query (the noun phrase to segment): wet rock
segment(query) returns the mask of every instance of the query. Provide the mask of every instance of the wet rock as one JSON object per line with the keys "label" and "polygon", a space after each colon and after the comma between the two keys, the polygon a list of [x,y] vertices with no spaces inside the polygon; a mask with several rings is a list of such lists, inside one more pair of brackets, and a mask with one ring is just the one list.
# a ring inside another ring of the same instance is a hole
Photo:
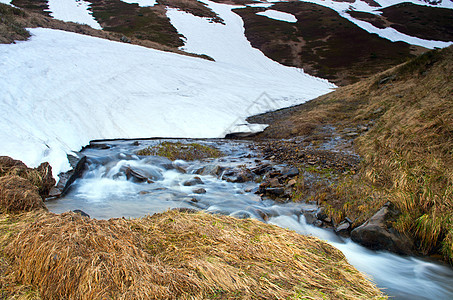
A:
{"label": "wet rock", "polygon": [[282,186],[279,181],[278,178],[273,178],[271,179],[266,182],[266,186],[271,187],[269,188],[273,188],[282,187]]}
{"label": "wet rock", "polygon": [[90,216],[88,214],[81,210],[76,209],[76,210],[71,211],[73,212],[80,215],[84,217],[90,218]]}
{"label": "wet rock", "polygon": [[78,162],[75,168],[74,169],[70,174],[71,174],[69,178],[66,182],[62,191],[61,196],[65,195],[68,191],[69,191],[70,187],[75,180],[81,177],[86,169],[87,156],[83,156]]}
{"label": "wet rock", "polygon": [[280,197],[285,195],[285,189],[282,187],[269,187],[271,188],[266,188],[266,194],[273,196]]}
{"label": "wet rock", "polygon": [[242,170],[243,169],[239,170],[234,170],[227,173],[229,174],[224,174],[223,179],[224,179],[229,182],[238,183],[242,183],[246,182],[251,181],[255,178],[254,177],[250,170],[246,169]]}
{"label": "wet rock", "polygon": [[269,220],[269,216],[268,213],[264,212],[261,210],[257,210],[258,215],[266,222]]}
{"label": "wet rock", "polygon": [[351,232],[351,239],[356,242],[368,248],[375,250],[385,250],[401,254],[412,254],[414,245],[412,240],[406,236],[400,233],[392,227],[393,222],[396,220],[400,213],[391,203],[386,203],[379,211],[363,224]]}
{"label": "wet rock", "polygon": [[314,221],[313,225],[317,227],[323,227],[323,222],[321,220],[317,220],[315,221]]}
{"label": "wet rock", "polygon": [[320,207],[317,211],[316,214],[316,218],[319,220],[323,221],[327,219],[328,217],[328,216],[325,211],[325,208],[324,207]]}
{"label": "wet rock", "polygon": [[318,221],[320,221],[320,222],[322,226],[322,221],[318,220],[317,219],[314,213],[310,212],[304,212],[303,215],[307,224],[313,224]]}
{"label": "wet rock", "polygon": [[183,213],[197,213],[198,211],[198,210],[190,208],[173,208],[172,210]]}
{"label": "wet rock", "polygon": [[193,177],[194,178],[188,180],[183,183],[184,186],[193,186],[199,184],[204,184],[204,183],[200,177],[197,176]]}
{"label": "wet rock", "polygon": [[349,237],[350,233],[351,225],[349,222],[345,221],[343,221],[335,228],[335,232],[339,235],[345,237]]}
{"label": "wet rock", "polygon": [[207,165],[195,171],[195,174],[201,175],[205,175],[220,176],[224,170],[224,168],[223,168],[218,165]]}
{"label": "wet rock", "polygon": [[130,145],[135,146],[139,146],[140,144],[140,142],[139,141],[135,141]]}
{"label": "wet rock", "polygon": [[235,217],[241,219],[248,219],[252,217],[251,213],[250,213],[246,211],[238,211],[233,213],[229,216]]}
{"label": "wet rock", "polygon": [[143,182],[148,181],[149,178],[146,175],[142,170],[137,169],[133,169],[130,167],[126,167],[123,169],[124,168],[119,169],[125,173],[128,180],[133,179],[134,181]]}
{"label": "wet rock", "polygon": [[207,191],[203,188],[197,188],[199,189],[194,189],[192,192],[196,194],[205,194],[206,192]]}
{"label": "wet rock", "polygon": [[291,168],[282,174],[285,176],[289,177],[293,177],[299,175],[299,171],[298,168],[295,167],[291,167]]}
{"label": "wet rock", "polygon": [[272,166],[271,168],[270,164],[264,164],[262,165],[252,169],[251,170],[253,173],[260,176],[265,174],[266,173],[270,172],[272,170]]}

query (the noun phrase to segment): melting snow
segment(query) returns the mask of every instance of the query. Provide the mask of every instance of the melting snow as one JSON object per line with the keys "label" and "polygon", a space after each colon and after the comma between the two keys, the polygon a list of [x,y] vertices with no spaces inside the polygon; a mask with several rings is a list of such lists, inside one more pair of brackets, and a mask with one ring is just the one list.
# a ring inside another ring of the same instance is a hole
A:
{"label": "melting snow", "polygon": [[[55,30],[39,28],[30,30],[33,36],[29,41],[0,46],[0,141],[0,154],[22,160],[30,166],[37,166],[40,162],[50,161],[55,175],[69,168],[66,154],[79,149],[93,139],[147,137],[221,137],[237,124],[243,122],[246,115],[292,105],[303,102],[330,91],[333,86],[326,81],[305,75],[296,69],[284,67],[270,60],[256,59],[254,69],[244,62],[259,55],[259,51],[249,57],[245,52],[243,60],[227,62],[221,58],[226,53],[220,53],[218,62],[163,52],[138,46]],[[225,42],[234,42],[233,36],[225,36]],[[241,44],[243,36],[236,38]],[[232,27],[241,27],[233,23]]]}
{"label": "melting snow", "polygon": [[89,10],[89,6],[91,3],[81,0],[48,0],[49,10],[54,18],[65,21],[69,22],[69,21],[88,25],[96,29],[102,29],[98,22],[94,18]]}
{"label": "melting snow", "polygon": [[122,1],[131,4],[137,4],[141,7],[151,7],[158,3],[155,1],[157,0],[120,0]]}
{"label": "melting snow", "polygon": [[269,18],[277,20],[282,21],[293,23],[297,22],[297,18],[294,15],[287,13],[274,10],[265,10],[267,11],[257,13],[257,15],[265,16]]}

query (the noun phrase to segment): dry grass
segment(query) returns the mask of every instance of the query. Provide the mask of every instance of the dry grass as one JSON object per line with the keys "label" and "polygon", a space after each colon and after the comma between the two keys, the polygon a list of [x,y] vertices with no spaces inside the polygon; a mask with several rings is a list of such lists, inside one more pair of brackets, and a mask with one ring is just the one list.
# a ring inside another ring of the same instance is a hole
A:
{"label": "dry grass", "polygon": [[71,213],[59,215],[39,211],[18,216],[0,215],[0,226],[2,250],[9,263],[3,263],[2,290],[4,295],[10,296],[21,290],[39,291],[42,299],[217,299],[278,299],[282,298],[307,299],[386,299],[378,289],[347,263],[341,252],[316,238],[303,236],[293,232],[252,220],[240,220],[229,217],[211,215],[203,213],[187,213],[174,211],[134,220],[119,219],[95,220]]}
{"label": "dry grass", "polygon": [[339,129],[361,125],[370,126],[370,130],[354,141],[356,149],[363,159],[360,174],[344,179],[335,190],[333,200],[326,203],[337,216],[347,216],[359,223],[372,215],[385,201],[391,201],[403,212],[396,226],[400,231],[411,234],[421,242],[420,250],[426,253],[441,251],[446,259],[453,259],[453,77],[453,46],[445,49],[429,52],[406,64],[394,68],[363,81],[337,90],[290,111],[282,112],[282,117],[265,131],[266,137],[289,137],[311,133],[316,128],[325,124],[333,124]]}
{"label": "dry grass", "polygon": [[38,192],[38,188],[27,180],[21,177],[17,176],[4,176],[0,178],[0,211],[12,212],[27,211],[32,211],[36,209],[45,208],[43,201]]}

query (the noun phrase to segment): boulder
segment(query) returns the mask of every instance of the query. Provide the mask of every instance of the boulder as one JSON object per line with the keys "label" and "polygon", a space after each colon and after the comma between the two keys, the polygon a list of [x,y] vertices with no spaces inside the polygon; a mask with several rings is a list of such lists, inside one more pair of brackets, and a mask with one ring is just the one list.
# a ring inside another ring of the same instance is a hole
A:
{"label": "boulder", "polygon": [[224,168],[223,168],[218,165],[207,165],[195,171],[195,174],[201,175],[205,175],[220,176],[224,170]]}
{"label": "boulder", "polygon": [[183,183],[184,186],[193,186],[199,184],[204,184],[204,183],[200,177],[197,176],[193,177],[194,178],[188,180]]}
{"label": "boulder", "polygon": [[205,194],[206,192],[207,191],[203,188],[197,188],[199,189],[195,189],[194,188],[193,193],[198,194]]}
{"label": "boulder", "polygon": [[81,210],[75,209],[77,210],[73,210],[73,212],[80,215],[84,217],[90,218],[90,216],[88,214]]}
{"label": "boulder", "polygon": [[393,228],[393,224],[400,213],[391,203],[386,203],[379,211],[363,224],[355,229],[351,233],[351,238],[353,241],[373,250],[384,250],[407,255],[413,254],[414,243],[411,239]]}
{"label": "boulder", "polygon": [[283,175],[289,177],[293,177],[299,175],[299,171],[298,168],[294,167],[291,167],[283,173]]}
{"label": "boulder", "polygon": [[86,168],[87,157],[83,156],[77,163],[77,164],[73,171],[68,172],[69,177],[65,184],[61,193],[61,197],[62,196],[68,192],[71,185],[74,181],[82,176]]}
{"label": "boulder", "polygon": [[335,233],[343,237],[349,237],[351,228],[351,224],[347,221],[346,220],[342,222],[335,228]]}

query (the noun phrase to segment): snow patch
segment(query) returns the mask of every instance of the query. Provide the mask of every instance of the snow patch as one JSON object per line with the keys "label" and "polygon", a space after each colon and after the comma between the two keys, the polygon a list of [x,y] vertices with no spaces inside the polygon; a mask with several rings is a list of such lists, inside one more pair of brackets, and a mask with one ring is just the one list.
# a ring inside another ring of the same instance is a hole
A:
{"label": "snow patch", "polygon": [[274,10],[265,10],[267,11],[257,13],[257,15],[265,16],[269,18],[277,20],[282,21],[293,23],[297,23],[297,19],[294,15],[287,13]]}
{"label": "snow patch", "polygon": [[453,42],[449,42],[428,40],[410,36],[402,33],[390,27],[382,29],[378,28],[371,24],[365,21],[358,20],[354,18],[345,12],[341,12],[340,15],[370,33],[374,33],[393,42],[402,41],[412,45],[421,46],[430,49],[447,47],[453,44]]}
{"label": "snow patch", "polygon": [[0,3],[6,4],[10,4],[11,2],[11,0],[0,0]]}
{"label": "snow patch", "polygon": [[[29,41],[0,45],[0,145],[0,155],[7,155],[21,160],[32,168],[44,161],[49,161],[53,168],[54,176],[69,169],[66,154],[79,149],[94,139],[164,137],[220,137],[232,130],[242,129],[236,125],[246,124],[245,117],[253,113],[266,111],[300,103],[331,91],[333,85],[324,80],[308,76],[293,68],[284,67],[269,60],[259,58],[259,51],[247,50],[242,60],[238,59],[241,49],[251,48],[248,43],[227,58],[228,49],[216,55],[219,45],[214,45],[209,53],[220,60],[215,62],[97,38],[58,30],[37,28],[28,30],[33,34]],[[223,47],[228,48],[229,43],[246,43],[226,35]],[[242,26],[234,23],[224,27],[232,26],[239,30]],[[196,17],[200,24],[204,24],[202,19]],[[264,90],[269,93],[262,97]]]}
{"label": "snow patch", "polygon": [[151,7],[158,3],[157,2],[156,0],[120,0],[126,3],[133,4],[137,4],[141,7]]}
{"label": "snow patch", "polygon": [[68,22],[74,22],[88,25],[96,29],[102,29],[98,22],[94,18],[89,10],[89,5],[92,3],[82,0],[48,0],[49,10],[47,11],[51,12],[51,16],[57,19]]}

